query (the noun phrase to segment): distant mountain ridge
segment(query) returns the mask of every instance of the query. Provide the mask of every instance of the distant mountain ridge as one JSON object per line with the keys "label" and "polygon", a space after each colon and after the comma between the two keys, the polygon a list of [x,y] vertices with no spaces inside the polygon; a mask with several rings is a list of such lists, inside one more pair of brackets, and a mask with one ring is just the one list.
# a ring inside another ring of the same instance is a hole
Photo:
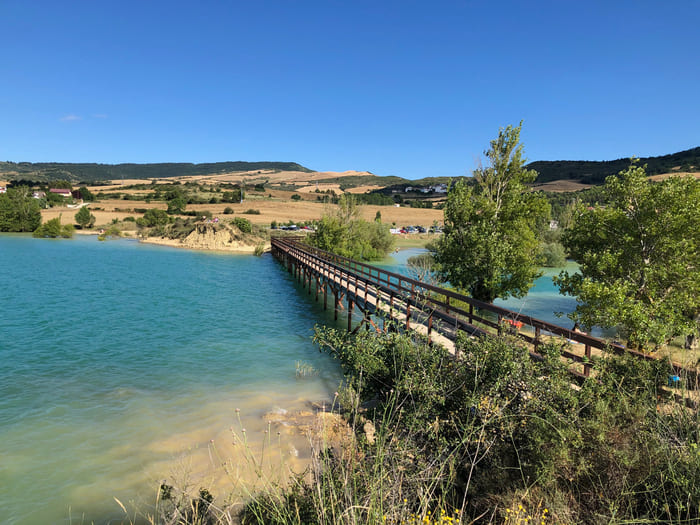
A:
{"label": "distant mountain ridge", "polygon": [[[630,166],[630,158],[622,158],[610,161],[536,161],[525,166],[538,172],[537,183],[544,183],[561,180],[574,180],[582,183],[595,185],[604,183],[606,176],[616,174]],[[652,175],[676,171],[687,172],[700,172],[700,146],[691,149],[663,156],[640,158],[640,165],[647,164],[647,174]]]}
{"label": "distant mountain ridge", "polygon": [[14,180],[25,179],[39,181],[60,180],[67,180],[71,182],[84,182],[88,183],[100,181],[123,179],[145,179],[171,177],[177,177],[263,170],[312,172],[312,170],[293,162],[270,162],[266,161],[256,162],[232,161],[228,162],[202,163],[198,164],[188,163],[157,163],[137,164],[133,163],[115,164],[81,163],[58,163],[0,162],[0,177],[4,177]]}
{"label": "distant mountain ridge", "polygon": [[[283,162],[261,161],[257,162],[231,161],[208,163],[149,163],[145,164],[127,163],[120,164],[0,162],[0,179],[17,180],[30,180],[38,182],[57,180],[91,183],[102,181],[124,179],[153,179],[169,177],[201,176],[240,172],[263,171],[317,173],[295,162]],[[607,176],[616,174],[628,167],[630,163],[629,157],[608,161],[535,161],[526,166],[538,172],[537,184],[569,180],[594,185],[602,184]],[[691,149],[663,156],[640,158],[640,164],[647,164],[647,173],[651,175],[675,172],[700,172],[700,146]],[[360,185],[380,185],[388,189],[406,186],[428,186],[439,183],[449,182],[450,177],[427,177],[416,181],[393,176],[360,175],[351,177],[336,178],[315,182],[337,182],[348,187]]]}

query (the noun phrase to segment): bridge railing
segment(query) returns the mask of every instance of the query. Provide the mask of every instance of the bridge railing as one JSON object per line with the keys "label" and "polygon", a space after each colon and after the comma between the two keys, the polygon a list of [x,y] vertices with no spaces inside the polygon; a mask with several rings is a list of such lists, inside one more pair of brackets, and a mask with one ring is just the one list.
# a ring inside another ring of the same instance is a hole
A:
{"label": "bridge railing", "polygon": [[[499,330],[506,329],[533,345],[535,354],[546,336],[557,336],[563,338],[566,342],[583,345],[583,355],[563,349],[561,355],[583,365],[583,375],[589,375],[591,366],[592,349],[609,350],[619,354],[627,353],[646,360],[657,359],[653,356],[627,348],[622,345],[549,323],[531,316],[477,300],[454,291],[416,280],[406,276],[313,247],[302,243],[302,239],[283,238],[272,241],[306,260],[319,259],[332,266],[336,271],[345,270],[355,277],[355,287],[360,280],[364,282],[365,290],[369,283],[378,290],[406,301],[411,305],[429,311],[445,322],[471,333],[487,333],[482,327],[490,327]],[[685,370],[683,366],[677,363],[671,363],[676,373]]]}

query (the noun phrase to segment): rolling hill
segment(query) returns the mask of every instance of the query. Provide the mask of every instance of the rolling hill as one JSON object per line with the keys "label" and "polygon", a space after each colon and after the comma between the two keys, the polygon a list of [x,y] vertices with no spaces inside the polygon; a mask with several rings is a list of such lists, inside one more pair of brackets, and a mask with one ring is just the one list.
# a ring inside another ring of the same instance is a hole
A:
{"label": "rolling hill", "polygon": [[254,162],[234,161],[196,164],[186,163],[116,164],[80,163],[60,163],[0,162],[0,178],[5,178],[9,180],[18,180],[22,179],[40,182],[52,180],[66,180],[70,182],[80,182],[91,183],[102,181],[125,179],[146,179],[179,177],[216,174],[236,172],[247,172],[259,170],[288,171],[312,173],[312,170],[293,162]]}
{"label": "rolling hill", "polygon": [[[608,161],[538,161],[528,164],[527,168],[536,170],[539,175],[536,182],[540,184],[556,181],[569,180],[592,185],[602,184],[607,176],[619,173],[630,165],[629,157]],[[652,175],[676,172],[700,172],[700,147],[691,149],[663,156],[640,158],[640,164],[647,164],[647,174]]]}
{"label": "rolling hill", "polygon": [[[449,177],[427,177],[416,181],[393,176],[377,176],[367,172],[316,172],[295,162],[255,162],[235,161],[194,164],[190,163],[110,164],[88,163],[56,163],[0,162],[0,180],[45,182],[53,180],[66,180],[72,183],[94,184],[98,182],[131,179],[173,179],[183,177],[210,177],[217,178],[227,175],[234,175],[233,179],[252,178],[257,171],[261,180],[283,184],[337,185],[341,191],[356,188],[371,187],[376,191],[386,191],[412,186],[420,187],[449,182]],[[630,165],[629,157],[608,161],[535,161],[526,166],[538,172],[537,185],[560,183],[565,186],[592,185],[602,184],[607,176],[618,173]],[[662,156],[641,158],[641,164],[647,164],[647,172],[650,176],[678,172],[700,172],[700,147]]]}

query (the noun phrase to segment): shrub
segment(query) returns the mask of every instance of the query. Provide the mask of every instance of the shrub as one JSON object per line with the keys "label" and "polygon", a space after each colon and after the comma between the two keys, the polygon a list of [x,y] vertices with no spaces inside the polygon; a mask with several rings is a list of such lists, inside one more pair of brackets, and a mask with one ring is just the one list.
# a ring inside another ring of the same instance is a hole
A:
{"label": "shrub", "polygon": [[558,242],[553,242],[549,243],[543,243],[541,246],[541,250],[540,255],[542,260],[541,262],[542,266],[549,267],[563,267],[566,263],[566,255],[564,247]]}
{"label": "shrub", "polygon": [[52,219],[41,225],[33,232],[33,236],[39,238],[71,238],[74,231],[73,225],[63,225],[62,226],[60,216],[59,217]]}
{"label": "shrub", "polygon": [[233,224],[243,233],[252,233],[252,224],[248,219],[240,217],[235,217],[233,220]]}
{"label": "shrub", "polygon": [[229,207],[227,207],[223,210],[223,214],[233,214],[234,212],[233,208]]}
{"label": "shrub", "polygon": [[301,200],[301,196],[298,194],[296,193],[291,196],[291,199],[296,201]]}
{"label": "shrub", "polygon": [[242,212],[244,214],[259,215],[261,214],[260,210],[250,208],[252,209],[248,209]]}
{"label": "shrub", "polygon": [[356,435],[349,450],[315,449],[310,478],[295,479],[288,489],[256,496],[244,511],[245,523],[296,523],[303,508],[304,523],[374,523],[431,522],[439,516],[458,516],[458,522],[470,523],[484,516],[501,523],[509,520],[507,509],[516,508],[518,516],[536,516],[539,521],[578,523],[627,522],[696,523],[700,517],[700,455],[697,451],[698,413],[672,403],[659,410],[661,387],[671,369],[663,361],[645,361],[629,356],[607,356],[594,362],[596,377],[575,389],[558,345],[541,346],[542,361],[533,361],[521,343],[506,337],[481,339],[459,337],[460,359],[414,334],[359,332],[355,335],[328,328],[316,328],[315,339],[322,349],[340,360],[346,377],[346,388],[335,397]]}
{"label": "shrub", "polygon": [[161,226],[167,224],[170,220],[168,214],[163,210],[153,208],[146,211],[143,217],[144,224],[148,227]]}

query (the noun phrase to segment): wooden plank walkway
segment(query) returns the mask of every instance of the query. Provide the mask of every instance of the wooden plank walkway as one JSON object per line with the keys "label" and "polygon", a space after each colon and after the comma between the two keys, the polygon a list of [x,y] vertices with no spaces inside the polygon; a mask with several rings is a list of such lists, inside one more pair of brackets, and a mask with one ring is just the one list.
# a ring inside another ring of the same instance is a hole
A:
{"label": "wooden plank walkway", "polygon": [[[379,330],[371,316],[380,314],[387,321],[424,334],[433,342],[443,346],[453,353],[457,352],[455,342],[460,331],[472,336],[485,336],[494,335],[505,330],[524,341],[534,359],[541,358],[537,350],[544,342],[555,341],[562,345],[561,355],[571,363],[572,373],[580,378],[588,377],[591,372],[591,358],[607,350],[620,354],[627,353],[642,359],[653,360],[654,356],[627,349],[623,346],[549,323],[524,314],[479,301],[458,293],[312,247],[301,242],[302,238],[278,237],[272,239],[272,254],[311,292],[313,282],[317,301],[323,293],[324,308],[328,308],[329,290],[331,291],[336,320],[340,310],[347,309],[348,331],[352,330],[353,314],[356,307],[362,314],[360,326],[372,326]],[[683,368],[680,364],[671,363],[676,374],[685,376],[694,388],[697,384],[697,372]]]}

